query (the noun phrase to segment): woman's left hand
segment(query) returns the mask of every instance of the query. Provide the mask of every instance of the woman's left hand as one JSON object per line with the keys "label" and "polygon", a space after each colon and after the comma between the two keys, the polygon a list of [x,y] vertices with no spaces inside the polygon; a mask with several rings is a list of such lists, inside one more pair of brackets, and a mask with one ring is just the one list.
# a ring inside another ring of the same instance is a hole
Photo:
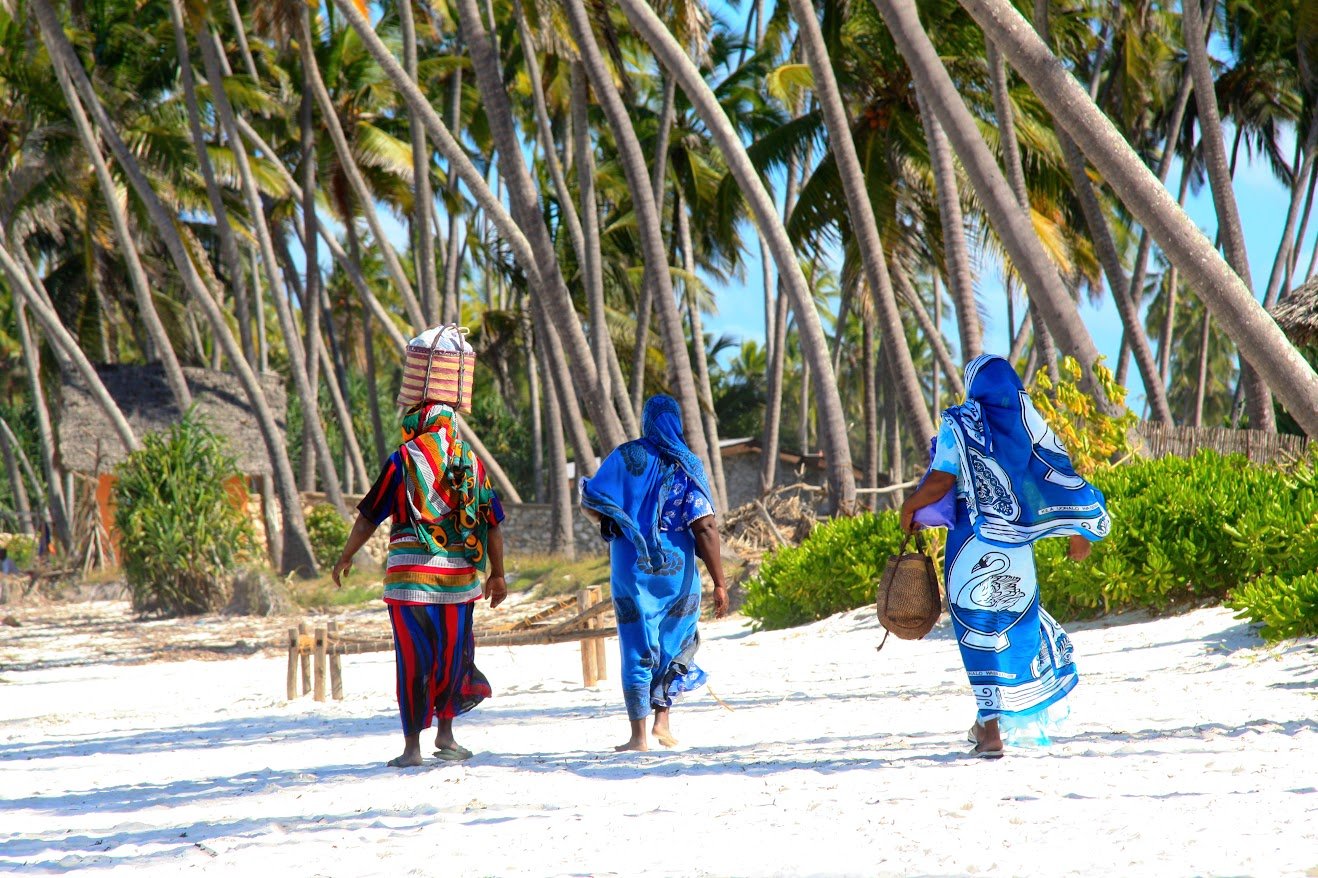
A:
{"label": "woman's left hand", "polygon": [[1078,535],[1072,535],[1069,539],[1069,544],[1068,555],[1071,560],[1077,562],[1083,561],[1091,554],[1091,546],[1089,540],[1082,536]]}
{"label": "woman's left hand", "polygon": [[503,576],[490,576],[485,581],[483,587],[483,596],[489,599],[491,609],[495,608],[499,606],[507,596],[507,590],[506,581]]}

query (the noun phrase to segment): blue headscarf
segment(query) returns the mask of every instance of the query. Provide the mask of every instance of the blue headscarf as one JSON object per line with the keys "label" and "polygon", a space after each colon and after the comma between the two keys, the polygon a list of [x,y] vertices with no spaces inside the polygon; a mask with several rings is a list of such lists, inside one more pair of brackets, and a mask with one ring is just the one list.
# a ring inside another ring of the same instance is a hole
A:
{"label": "blue headscarf", "polygon": [[685,443],[679,405],[671,396],[657,395],[648,399],[643,409],[641,438],[618,447],[604,460],[595,476],[580,481],[581,502],[583,506],[611,519],[636,548],[639,566],[644,572],[661,573],[674,568],[681,561],[672,550],[665,547],[659,536],[660,519],[664,497],[679,472],[686,473],[695,489],[702,491],[712,507],[712,496],[702,463]]}
{"label": "blue headscarf", "polygon": [[1015,370],[1001,356],[985,355],[973,359],[965,368],[966,403],[948,409],[942,414],[957,436],[961,467],[969,488],[967,502],[971,524],[977,537],[986,542],[1009,547],[1030,543],[1043,537],[1079,534],[1094,542],[1107,535],[1111,526],[1103,495],[1075,472],[1067,451],[1035,407]]}

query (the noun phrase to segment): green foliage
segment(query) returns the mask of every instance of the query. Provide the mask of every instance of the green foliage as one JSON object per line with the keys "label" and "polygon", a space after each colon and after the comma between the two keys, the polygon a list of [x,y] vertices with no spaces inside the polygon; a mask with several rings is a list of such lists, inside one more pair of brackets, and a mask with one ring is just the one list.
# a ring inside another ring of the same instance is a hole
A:
{"label": "green foliage", "polygon": [[[801,545],[781,549],[768,557],[759,571],[747,584],[747,598],[742,610],[755,620],[758,628],[773,630],[820,619],[837,612],[862,606],[875,600],[877,586],[888,556],[897,552],[902,541],[899,517],[894,511],[885,511],[835,519],[816,527]],[[941,568],[941,532],[930,532],[930,536],[937,567]]]}
{"label": "green foliage", "polygon": [[18,568],[24,569],[29,566],[36,552],[36,542],[32,536],[21,534],[11,535],[5,546],[9,559],[13,561]]}
{"label": "green foliage", "polygon": [[1236,590],[1226,605],[1237,611],[1237,617],[1261,624],[1261,634],[1269,640],[1318,635],[1318,570],[1289,579],[1274,575],[1261,578]]}
{"label": "green foliage", "polygon": [[[1114,525],[1110,537],[1094,545],[1090,559],[1078,564],[1067,559],[1067,540],[1049,538],[1036,544],[1035,553],[1042,604],[1061,620],[1136,609],[1163,612],[1224,601],[1244,617],[1263,623],[1267,638],[1318,634],[1318,481],[1311,465],[1292,470],[1250,465],[1245,458],[1203,451],[1192,458],[1141,459],[1120,466],[1098,468],[1090,479],[1105,494]],[[769,557],[749,586],[745,610],[763,628],[781,628],[870,603],[886,557],[895,551],[900,539],[896,514],[882,513],[820,524],[801,546],[780,550]]]}
{"label": "green foliage", "polygon": [[350,530],[350,525],[332,504],[322,503],[312,508],[306,519],[308,534],[317,564],[323,569],[331,569],[345,546]]}
{"label": "green foliage", "polygon": [[[1081,367],[1074,358],[1066,356],[1059,365],[1059,378],[1052,380],[1046,367],[1038,371],[1030,389],[1031,398],[1040,413],[1056,433],[1069,454],[1077,472],[1088,477],[1114,460],[1128,457],[1132,450],[1129,437],[1139,418],[1131,410],[1116,418],[1103,414],[1092,397],[1080,388]],[[1117,383],[1109,370],[1101,365],[1095,365],[1095,376],[1108,399],[1119,406],[1125,403],[1126,388]]]}
{"label": "green foliage", "polygon": [[121,536],[120,545],[123,567],[137,611],[177,615],[201,613],[221,609],[228,600],[228,575],[253,548],[253,530],[241,502],[238,471],[221,438],[208,429],[192,410],[166,433],[144,435],[142,447],[117,468],[115,523]]}
{"label": "green foliage", "polygon": [[1279,576],[1285,581],[1318,568],[1318,489],[1309,469],[1288,473],[1277,468],[1251,465],[1242,456],[1203,451],[1188,459],[1173,457],[1139,461],[1093,473],[1093,484],[1105,493],[1114,524],[1111,536],[1096,545],[1088,562],[1077,565],[1065,559],[1065,540],[1045,540],[1036,547],[1042,601],[1059,619],[1139,608],[1160,612],[1222,600],[1234,590],[1264,577]]}

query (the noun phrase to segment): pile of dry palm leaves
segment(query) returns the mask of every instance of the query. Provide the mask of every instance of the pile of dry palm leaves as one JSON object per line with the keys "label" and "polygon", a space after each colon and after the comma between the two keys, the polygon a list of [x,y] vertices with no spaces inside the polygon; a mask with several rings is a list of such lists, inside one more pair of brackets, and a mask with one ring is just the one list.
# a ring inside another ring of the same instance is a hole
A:
{"label": "pile of dry palm leaves", "polygon": [[748,561],[758,561],[767,553],[782,546],[800,544],[809,534],[819,519],[816,509],[817,496],[801,484],[777,488],[764,497],[730,511],[725,517],[722,529],[723,540],[726,547]]}

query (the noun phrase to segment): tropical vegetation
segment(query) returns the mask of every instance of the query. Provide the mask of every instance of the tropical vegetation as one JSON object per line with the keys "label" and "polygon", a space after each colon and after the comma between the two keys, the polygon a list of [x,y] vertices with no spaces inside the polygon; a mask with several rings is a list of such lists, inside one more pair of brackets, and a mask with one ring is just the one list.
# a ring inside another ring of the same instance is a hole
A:
{"label": "tropical vegetation", "polygon": [[[1010,359],[1025,373],[1065,377],[1047,399],[1126,425],[1132,419],[1318,433],[1315,355],[1292,344],[1264,311],[1315,272],[1309,227],[1318,163],[1318,6],[1306,0],[1091,0],[1013,4],[1010,0],[617,0],[317,0],[4,1],[0,8],[0,517],[14,531],[44,522],[67,549],[84,521],[59,449],[64,384],[84,386],[128,453],[148,445],[98,378],[102,365],[158,363],[179,412],[192,403],[188,366],[230,373],[270,460],[254,485],[280,513],[271,561],[285,572],[320,566],[298,492],[319,491],[341,515],[370,483],[394,440],[391,413],[405,340],[436,322],[462,322],[479,352],[478,406],[465,423],[505,496],[552,504],[552,549],[572,552],[570,467],[589,475],[600,456],[636,433],[640,400],[661,389],[679,398],[692,447],[707,460],[720,506],[729,495],[717,447],[728,436],[759,437],[761,488],[774,486],[782,449],[823,454],[830,512],[851,513],[918,471],[938,409],[960,394],[960,365],[983,350],[985,315],[1010,325]],[[1250,265],[1233,180],[1245,161],[1269,168],[1291,195],[1272,264]],[[763,266],[763,341],[708,334],[710,315],[745,308],[727,292]],[[1122,355],[1105,366],[1078,303],[1087,299],[1120,316]],[[1206,184],[1214,201],[1217,229],[1198,230],[1177,205]],[[277,373],[290,399],[283,422],[261,379]],[[1125,387],[1138,373],[1146,410],[1126,412]],[[1080,432],[1097,461],[1118,437]],[[1006,297],[984,293],[1000,266]]]}

